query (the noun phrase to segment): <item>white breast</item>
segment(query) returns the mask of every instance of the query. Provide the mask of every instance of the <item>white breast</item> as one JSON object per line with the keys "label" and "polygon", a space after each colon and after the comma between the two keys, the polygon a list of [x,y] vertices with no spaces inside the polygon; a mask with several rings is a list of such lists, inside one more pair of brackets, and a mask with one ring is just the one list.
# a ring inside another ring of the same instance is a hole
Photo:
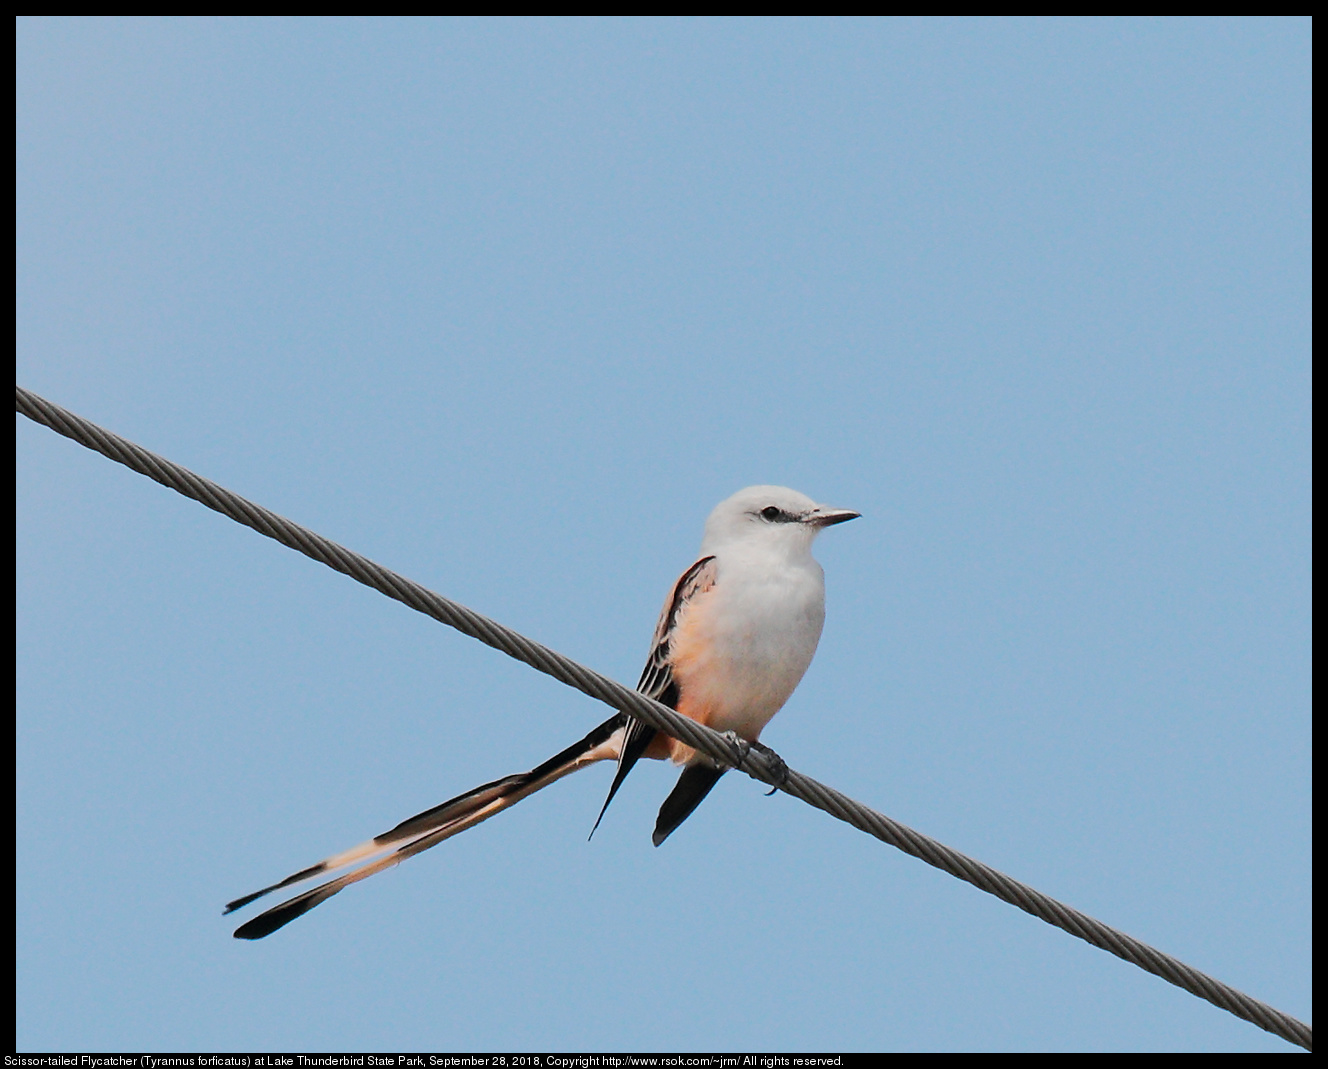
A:
{"label": "white breast", "polygon": [[678,622],[671,662],[682,696],[680,708],[719,731],[733,731],[752,741],[789,698],[814,657],[824,621],[824,584],[822,568],[808,555],[793,563],[785,556],[741,554],[734,558],[719,557],[715,587],[689,604]]}

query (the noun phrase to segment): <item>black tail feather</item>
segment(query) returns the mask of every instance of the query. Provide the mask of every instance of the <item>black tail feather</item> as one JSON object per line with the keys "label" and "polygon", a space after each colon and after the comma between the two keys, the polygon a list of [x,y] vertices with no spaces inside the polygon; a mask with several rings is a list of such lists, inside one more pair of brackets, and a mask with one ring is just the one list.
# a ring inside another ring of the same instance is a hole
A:
{"label": "black tail feather", "polygon": [[487,783],[406,820],[364,844],[293,874],[280,882],[228,903],[225,913],[232,912],[273,891],[347,865],[358,864],[353,870],[271,908],[235,930],[235,938],[255,940],[265,937],[338,893],[345,887],[419,853],[480,822],[586,764],[614,756],[614,748],[604,753],[602,749],[626,719],[619,714],[594,729],[584,738],[530,771]]}
{"label": "black tail feather", "polygon": [[323,888],[317,888],[270,909],[241,926],[233,934],[236,939],[257,940],[263,938],[309,911],[337,892]]}

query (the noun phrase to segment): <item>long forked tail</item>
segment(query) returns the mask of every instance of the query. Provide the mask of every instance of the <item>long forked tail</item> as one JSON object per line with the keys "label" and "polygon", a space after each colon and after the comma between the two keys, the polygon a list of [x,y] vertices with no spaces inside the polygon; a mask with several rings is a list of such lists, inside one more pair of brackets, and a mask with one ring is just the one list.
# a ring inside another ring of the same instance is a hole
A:
{"label": "long forked tail", "polygon": [[483,785],[406,820],[386,833],[298,872],[270,886],[227,903],[225,913],[233,912],[268,894],[337,869],[365,861],[361,866],[265,911],[233,932],[236,938],[255,940],[265,937],[338,893],[342,889],[419,853],[483,821],[568,774],[597,761],[617,758],[620,742],[615,736],[626,720],[620,713],[594,729],[583,739],[528,772],[509,776]]}

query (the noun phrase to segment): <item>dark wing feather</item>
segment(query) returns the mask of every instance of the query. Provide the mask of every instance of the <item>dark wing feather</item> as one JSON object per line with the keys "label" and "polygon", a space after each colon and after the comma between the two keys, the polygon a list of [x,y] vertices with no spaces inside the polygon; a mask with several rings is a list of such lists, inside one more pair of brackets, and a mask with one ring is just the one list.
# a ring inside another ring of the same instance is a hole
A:
{"label": "dark wing feather", "polygon": [[657,847],[693,812],[727,770],[706,764],[696,764],[685,767],[674,788],[663,804],[658,815],[656,827],[652,835],[652,842]]}
{"label": "dark wing feather", "polygon": [[[714,555],[700,558],[679,578],[663,608],[652,641],[651,650],[636,690],[676,710],[678,700],[678,688],[671,671],[672,640],[679,615],[691,599],[714,587],[718,568]],[[634,719],[630,719],[613,782],[591,833],[593,835],[623,781],[657,735],[658,730]]]}

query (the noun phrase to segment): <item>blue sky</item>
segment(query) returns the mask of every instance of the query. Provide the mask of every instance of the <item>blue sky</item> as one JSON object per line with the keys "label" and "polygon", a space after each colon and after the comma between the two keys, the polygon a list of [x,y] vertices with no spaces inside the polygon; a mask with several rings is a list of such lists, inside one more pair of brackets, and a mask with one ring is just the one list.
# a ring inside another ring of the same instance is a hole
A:
{"label": "blue sky", "polygon": [[[763,737],[795,767],[1299,1017],[1311,1019],[1310,644],[1310,24],[1308,20],[26,20],[17,22],[17,376],[19,383],[620,680],[635,682],[665,589],[693,558],[708,509],[742,485],[779,482],[864,515],[817,542],[828,580],[828,622],[813,669]],[[1289,1050],[1283,1042],[788,798],[732,775],[660,850],[648,836],[672,775],[653,762],[630,777],[592,843],[585,842],[611,774],[594,769],[346,894],[257,945],[233,940],[221,904],[484,780],[534,766],[607,716],[605,708],[21,418],[16,418],[17,1049],[866,1050]]]}

